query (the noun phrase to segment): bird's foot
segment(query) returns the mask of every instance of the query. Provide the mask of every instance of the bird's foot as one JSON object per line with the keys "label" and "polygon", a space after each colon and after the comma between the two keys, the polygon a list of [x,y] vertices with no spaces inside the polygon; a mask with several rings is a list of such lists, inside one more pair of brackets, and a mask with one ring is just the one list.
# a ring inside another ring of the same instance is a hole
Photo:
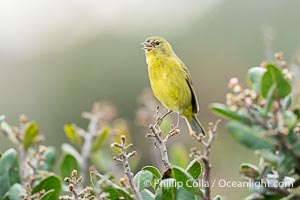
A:
{"label": "bird's foot", "polygon": [[171,125],[171,129],[170,132],[169,132],[171,136],[175,135],[180,133],[180,129],[179,129],[178,125],[173,128]]}

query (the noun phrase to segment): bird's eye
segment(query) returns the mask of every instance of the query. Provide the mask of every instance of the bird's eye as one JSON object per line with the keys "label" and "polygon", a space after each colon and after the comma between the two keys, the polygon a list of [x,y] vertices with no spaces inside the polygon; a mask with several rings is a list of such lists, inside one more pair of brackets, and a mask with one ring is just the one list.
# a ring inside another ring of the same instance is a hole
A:
{"label": "bird's eye", "polygon": [[145,41],[148,43],[151,41],[149,40]]}
{"label": "bird's eye", "polygon": [[158,41],[155,42],[156,45],[160,45],[160,42]]}

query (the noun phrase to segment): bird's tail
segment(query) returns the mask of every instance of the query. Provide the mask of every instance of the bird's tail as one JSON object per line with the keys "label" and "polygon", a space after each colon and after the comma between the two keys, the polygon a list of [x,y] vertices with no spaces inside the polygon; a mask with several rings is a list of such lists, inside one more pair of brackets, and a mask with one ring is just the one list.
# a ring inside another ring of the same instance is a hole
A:
{"label": "bird's tail", "polygon": [[191,134],[193,133],[197,135],[197,136],[201,135],[205,136],[206,134],[205,130],[195,115],[193,115],[191,119],[189,119],[185,117],[185,119],[187,123],[190,133]]}

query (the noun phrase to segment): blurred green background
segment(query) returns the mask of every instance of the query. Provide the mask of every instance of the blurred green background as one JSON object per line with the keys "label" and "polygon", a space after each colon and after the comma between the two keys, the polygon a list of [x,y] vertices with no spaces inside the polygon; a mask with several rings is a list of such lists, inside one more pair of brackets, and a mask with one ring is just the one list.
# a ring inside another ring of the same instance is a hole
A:
{"label": "blurred green background", "polygon": [[[42,133],[47,137],[46,143],[60,148],[61,143],[67,141],[63,131],[63,124],[73,122],[85,128],[88,122],[80,117],[81,111],[89,111],[94,101],[109,101],[117,107],[120,116],[128,121],[135,148],[139,152],[144,163],[150,164],[147,151],[154,151],[152,142],[145,138],[145,129],[138,128],[134,122],[138,105],[136,99],[145,87],[149,87],[145,58],[140,44],[147,36],[160,35],[168,39],[190,70],[201,108],[199,118],[205,124],[218,118],[209,111],[208,104],[215,102],[224,102],[228,80],[232,77],[237,77],[244,81],[248,68],[258,64],[264,59],[269,58],[273,51],[284,51],[286,60],[291,61],[300,44],[299,8],[300,1],[292,1],[254,0],[250,1],[228,0],[152,1],[131,0],[125,1],[74,1],[62,0],[30,1],[4,0],[0,2],[0,84],[1,88],[0,105],[0,114],[4,114],[10,124],[18,124],[18,115],[24,113],[38,122]],[[212,152],[213,178],[223,178],[229,180],[240,180],[238,169],[240,162],[258,162],[254,154],[233,141],[224,128],[224,120]],[[240,199],[248,193],[248,189],[236,188],[213,188],[213,194],[219,193],[228,199]],[[189,147],[191,139],[180,135],[172,140]],[[0,139],[0,150],[3,151],[11,146],[1,134]]]}

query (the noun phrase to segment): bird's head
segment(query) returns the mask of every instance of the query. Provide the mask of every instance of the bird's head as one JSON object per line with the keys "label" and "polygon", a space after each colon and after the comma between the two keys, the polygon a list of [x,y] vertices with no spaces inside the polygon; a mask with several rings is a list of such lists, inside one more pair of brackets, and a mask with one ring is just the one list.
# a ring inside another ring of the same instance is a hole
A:
{"label": "bird's head", "polygon": [[170,44],[169,44],[167,40],[162,37],[158,36],[154,36],[146,39],[142,44],[144,46],[143,48],[145,51],[146,55],[154,55],[158,54],[171,55],[174,53],[172,48]]}

